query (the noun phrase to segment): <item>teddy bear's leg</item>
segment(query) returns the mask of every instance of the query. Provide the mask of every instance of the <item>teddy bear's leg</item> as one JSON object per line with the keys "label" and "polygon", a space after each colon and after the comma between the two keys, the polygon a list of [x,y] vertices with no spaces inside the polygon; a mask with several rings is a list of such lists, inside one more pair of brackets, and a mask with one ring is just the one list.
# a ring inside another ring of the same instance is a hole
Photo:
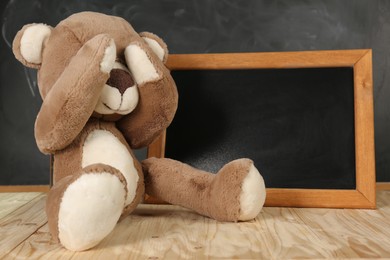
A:
{"label": "teddy bear's leg", "polygon": [[140,164],[132,153],[124,138],[118,130],[112,124],[100,122],[99,125],[99,129],[95,129],[88,134],[83,144],[82,153],[82,167],[98,163],[109,165],[120,171],[126,180],[127,184],[126,188],[127,190],[127,194],[123,216],[128,214],[138,205],[144,194],[144,184],[142,168]]}
{"label": "teddy bear's leg", "polygon": [[53,171],[54,185],[48,196],[47,205],[47,212],[50,231],[54,239],[59,240],[63,246],[74,251],[86,250],[98,244],[112,230],[119,219],[126,216],[136,207],[143,196],[144,186],[142,168],[140,164],[135,158],[121,133],[116,129],[114,123],[90,120],[82,132],[69,147],[56,153],[54,157]]}
{"label": "teddy bear's leg", "polygon": [[49,229],[54,239],[61,242],[63,246],[72,251],[80,251],[89,249],[96,245],[111,232],[121,215],[125,204],[127,194],[126,181],[122,174],[116,168],[101,164],[96,164],[86,167],[77,174],[67,176],[56,183],[49,192],[46,204],[46,210],[48,218]]}
{"label": "teddy bear's leg", "polygon": [[208,216],[220,221],[244,221],[252,219],[256,217],[262,208],[265,200],[265,187],[263,179],[251,160],[247,159],[241,159],[233,161],[225,165],[217,174],[213,174],[199,170],[180,162],[169,159],[164,159],[150,158],[142,162],[145,176],[145,181],[146,193],[168,202],[192,209],[203,215]]}

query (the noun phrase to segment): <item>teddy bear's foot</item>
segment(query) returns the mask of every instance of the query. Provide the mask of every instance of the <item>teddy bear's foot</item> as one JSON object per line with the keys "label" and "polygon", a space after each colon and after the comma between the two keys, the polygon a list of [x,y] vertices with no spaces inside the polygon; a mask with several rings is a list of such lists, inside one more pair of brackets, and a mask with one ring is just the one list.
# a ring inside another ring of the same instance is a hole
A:
{"label": "teddy bear's foot", "polygon": [[265,199],[265,187],[263,179],[251,160],[247,159],[241,159],[233,161],[225,165],[216,175],[196,169],[180,162],[169,159],[163,159],[151,158],[142,162],[145,175],[145,184],[147,193],[170,203],[180,205],[194,210],[201,214],[215,219],[221,221],[245,221],[255,218],[262,209]]}
{"label": "teddy bear's foot", "polygon": [[239,221],[245,221],[253,219],[259,214],[264,204],[266,196],[265,184],[263,178],[256,167],[252,163],[248,174],[243,181],[242,186],[240,197],[240,208]]}
{"label": "teddy bear's foot", "polygon": [[216,174],[211,183],[209,189],[209,204],[207,208],[208,215],[217,220],[224,221],[245,221],[250,220],[256,217],[262,209],[265,199],[265,187],[263,178],[250,159],[238,159],[227,164]]}
{"label": "teddy bear's foot", "polygon": [[233,191],[240,187],[240,191],[238,196],[239,200],[236,200],[237,192],[229,193],[232,195],[228,202],[238,202],[239,206],[232,207],[239,211],[235,213],[234,211],[227,213],[227,215],[234,215],[233,221],[239,220],[240,221],[245,221],[253,219],[259,214],[264,204],[266,195],[264,180],[252,161],[248,159],[238,159],[227,164],[219,171],[212,185],[212,188],[217,189],[216,195],[213,199],[215,204],[219,204],[216,208],[220,208],[220,196],[225,200],[230,196],[223,191]]}
{"label": "teddy bear's foot", "polygon": [[50,230],[54,239],[58,240],[66,248],[73,251],[82,251],[93,247],[106,237],[112,230],[120,217],[123,210],[127,193],[126,186],[126,180],[118,170],[109,166],[101,164],[96,164],[84,168],[81,173],[76,176],[69,176],[62,179],[52,188],[48,196],[46,208]]}

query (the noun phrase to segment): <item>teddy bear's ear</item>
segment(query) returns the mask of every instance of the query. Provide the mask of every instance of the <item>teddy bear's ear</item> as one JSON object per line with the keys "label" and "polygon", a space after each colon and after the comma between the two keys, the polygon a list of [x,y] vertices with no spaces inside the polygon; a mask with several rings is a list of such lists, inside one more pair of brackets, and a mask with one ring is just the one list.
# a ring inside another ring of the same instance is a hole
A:
{"label": "teddy bear's ear", "polygon": [[13,44],[13,52],[16,58],[27,67],[39,69],[42,61],[42,55],[46,40],[48,39],[51,33],[52,27],[44,24],[28,24],[23,27],[17,34],[14,39]]}
{"label": "teddy bear's ear", "polygon": [[155,34],[147,32],[143,32],[139,34],[145,41],[148,45],[163,63],[166,63],[168,55],[168,51],[167,46],[163,40]]}

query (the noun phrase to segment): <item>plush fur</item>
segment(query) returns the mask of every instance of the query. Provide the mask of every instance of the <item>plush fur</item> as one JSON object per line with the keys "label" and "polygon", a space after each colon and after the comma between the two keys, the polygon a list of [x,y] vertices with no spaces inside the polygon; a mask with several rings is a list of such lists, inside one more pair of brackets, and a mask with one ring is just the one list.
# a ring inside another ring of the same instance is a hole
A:
{"label": "plush fur", "polygon": [[[103,172],[84,174],[69,185],[63,195],[61,202],[61,206],[58,213],[58,236],[61,243],[71,250],[81,250],[91,248],[100,242],[101,238],[109,234],[116,224],[125,204],[126,190],[123,184],[118,177],[108,172]],[[81,218],[79,212],[84,212]]]}
{"label": "plush fur", "polygon": [[27,67],[38,69],[38,83],[43,102],[35,123],[35,136],[38,147],[43,153],[53,154],[54,184],[48,195],[46,206],[49,228],[54,239],[70,250],[81,251],[95,246],[110,233],[119,219],[128,216],[140,202],[146,189],[148,193],[166,201],[192,209],[203,215],[223,221],[251,220],[261,211],[265,197],[264,181],[250,159],[242,159],[233,161],[225,165],[216,175],[199,170],[174,160],[150,158],[141,163],[134,156],[132,149],[146,147],[170,125],[177,108],[178,96],[176,86],[165,64],[168,56],[167,46],[157,35],[145,32],[138,34],[129,23],[121,18],[92,12],[83,12],[71,16],[53,27],[41,24],[26,25],[14,36],[13,51],[16,58]]}
{"label": "plush fur", "polygon": [[[208,216],[220,221],[227,221],[250,220],[258,215],[253,213],[248,219],[247,216],[241,216],[242,210],[241,200],[246,200],[246,198],[242,198],[243,192],[242,187],[245,180],[254,168],[252,160],[246,159],[241,159],[233,161],[227,164],[216,174],[201,171],[183,163],[169,159],[149,158],[143,162],[143,169],[146,174],[145,179],[146,192],[151,195],[177,205],[188,207],[203,215]],[[245,211],[255,212],[259,213],[265,200],[255,201],[249,208],[245,206]],[[265,198],[264,182],[260,181],[252,184],[259,187],[257,190],[261,196]]]}

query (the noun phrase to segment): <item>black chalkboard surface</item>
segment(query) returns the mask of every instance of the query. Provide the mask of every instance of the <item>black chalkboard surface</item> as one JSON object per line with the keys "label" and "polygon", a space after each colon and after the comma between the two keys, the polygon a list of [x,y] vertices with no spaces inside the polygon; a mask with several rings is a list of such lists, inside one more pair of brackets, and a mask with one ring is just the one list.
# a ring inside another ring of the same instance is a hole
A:
{"label": "black chalkboard surface", "polygon": [[271,69],[234,70],[195,70],[173,71],[172,74],[177,84],[180,98],[178,111],[173,122],[167,131],[166,157],[177,159],[204,170],[215,172],[226,163],[237,158],[246,157],[253,159],[264,177],[267,188],[311,188],[334,189],[352,189],[356,188],[355,175],[354,112],[353,71],[351,67],[339,68]]}

